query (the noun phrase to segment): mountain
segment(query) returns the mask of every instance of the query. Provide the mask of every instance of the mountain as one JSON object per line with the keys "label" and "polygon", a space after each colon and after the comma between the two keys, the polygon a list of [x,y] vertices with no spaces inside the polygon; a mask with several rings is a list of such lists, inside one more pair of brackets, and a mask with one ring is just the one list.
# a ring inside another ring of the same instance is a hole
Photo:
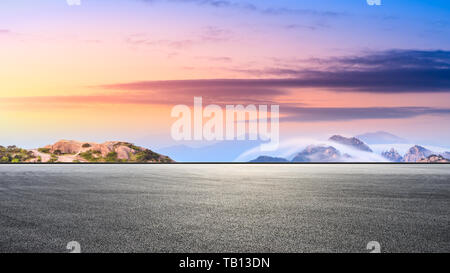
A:
{"label": "mountain", "polygon": [[391,148],[391,150],[383,152],[381,155],[387,159],[393,162],[401,162],[403,161],[403,157],[393,148]]}
{"label": "mountain", "polygon": [[373,152],[370,148],[369,146],[368,146],[362,141],[357,138],[353,137],[351,138],[347,138],[339,135],[335,135],[331,137],[330,136],[329,140],[337,143],[355,148],[359,150],[365,151],[368,152]]}
{"label": "mountain", "polygon": [[131,143],[118,141],[111,141],[100,144],[92,142],[81,142],[73,140],[62,140],[50,145],[36,149],[30,150],[6,148],[3,155],[2,149],[0,149],[0,156],[2,153],[1,162],[90,162],[140,162],[144,163],[157,162],[169,163],[174,161],[168,157],[157,153],[148,149],[137,146]]}
{"label": "mountain", "polygon": [[363,141],[368,144],[393,144],[408,143],[408,141],[404,139],[390,133],[382,131],[378,131],[378,132],[365,133],[365,134],[358,135],[355,137]]}
{"label": "mountain", "polygon": [[255,159],[250,161],[250,162],[255,163],[272,162],[290,162],[287,159],[278,157],[263,156],[259,156],[259,157]]}
{"label": "mountain", "polygon": [[341,155],[338,150],[331,146],[318,146],[310,145],[301,152],[294,156],[291,162],[339,162],[341,159]]}
{"label": "mountain", "polygon": [[449,159],[450,161],[450,152],[445,152],[440,155],[446,159]]}
{"label": "mountain", "polygon": [[404,162],[417,162],[422,159],[424,159],[432,155],[434,153],[429,150],[421,146],[417,145],[416,145],[412,147],[408,150],[408,151],[404,156]]}
{"label": "mountain", "polygon": [[416,162],[423,163],[449,163],[450,161],[450,160],[447,159],[440,155],[431,155],[426,158],[421,159]]}

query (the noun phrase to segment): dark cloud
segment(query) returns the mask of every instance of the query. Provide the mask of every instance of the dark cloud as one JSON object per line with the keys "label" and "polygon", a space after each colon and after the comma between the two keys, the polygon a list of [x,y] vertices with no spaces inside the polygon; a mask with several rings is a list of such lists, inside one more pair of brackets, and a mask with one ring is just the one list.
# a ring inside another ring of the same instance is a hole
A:
{"label": "dark cloud", "polygon": [[384,70],[395,69],[450,69],[450,51],[434,50],[436,51],[405,50],[390,50],[359,56],[336,58],[328,60],[319,60],[323,63],[329,62],[348,69]]}
{"label": "dark cloud", "polygon": [[320,69],[312,70],[289,68],[275,68],[255,70],[240,69],[238,72],[261,76],[269,75],[273,78],[255,79],[208,79],[164,81],[146,81],[103,85],[102,88],[122,90],[146,90],[163,89],[167,90],[183,88],[196,89],[212,89],[217,88],[228,89],[230,93],[234,89],[247,89],[257,92],[257,88],[272,89],[323,88],[337,92],[400,93],[427,93],[450,92],[450,51],[442,51],[392,50],[367,55],[309,61],[321,64]]}
{"label": "dark cloud", "polygon": [[282,121],[307,122],[318,121],[346,121],[353,120],[376,119],[400,119],[411,118],[423,115],[450,115],[450,108],[415,107],[380,107],[358,108],[319,108],[297,107],[281,107],[281,112],[288,115],[282,118]]}
{"label": "dark cloud", "polygon": [[310,92],[314,92],[312,88],[324,88],[338,92],[346,91],[357,92],[390,93],[414,93],[450,92],[450,51],[406,51],[392,50],[367,55],[338,58],[317,61],[323,66],[321,70],[308,71],[302,70],[273,68],[270,72],[280,76],[290,75],[292,77],[257,79],[213,79],[149,81],[109,84],[94,87],[109,90],[103,94],[87,96],[69,96],[14,98],[0,98],[0,102],[20,104],[32,103],[75,104],[103,103],[110,104],[163,104],[167,105],[184,104],[190,105],[194,96],[203,96],[205,104],[280,104],[280,109],[283,116],[283,121],[336,121],[370,119],[398,119],[411,118],[423,115],[450,115],[450,108],[416,107],[323,108],[315,108],[289,104],[284,99],[294,95],[296,89],[306,88]]}

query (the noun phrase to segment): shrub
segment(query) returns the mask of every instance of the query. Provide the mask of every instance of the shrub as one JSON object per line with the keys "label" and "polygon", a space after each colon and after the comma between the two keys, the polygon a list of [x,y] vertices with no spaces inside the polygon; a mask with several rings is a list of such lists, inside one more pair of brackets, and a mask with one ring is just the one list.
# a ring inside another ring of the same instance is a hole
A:
{"label": "shrub", "polygon": [[94,156],[93,158],[92,151],[88,151],[78,154],[84,159],[91,162],[91,161],[95,161],[96,159]]}
{"label": "shrub", "polygon": [[58,149],[54,151],[53,154],[56,155],[62,155],[63,154],[61,150]]}
{"label": "shrub", "polygon": [[117,160],[117,153],[115,152],[112,152],[108,153],[105,159],[108,162],[116,162]]}
{"label": "shrub", "polygon": [[3,156],[0,160],[0,162],[9,162],[10,160],[8,156]]}
{"label": "shrub", "polygon": [[92,146],[88,143],[84,143],[82,146],[82,148],[88,148]]}
{"label": "shrub", "polygon": [[15,158],[11,160],[11,163],[19,163],[20,161],[20,159],[19,158]]}
{"label": "shrub", "polygon": [[57,162],[58,161],[58,157],[56,155],[52,154],[50,160],[47,162],[52,162],[50,163]]}
{"label": "shrub", "polygon": [[136,159],[139,161],[149,161],[158,160],[160,155],[150,150],[146,149],[146,150],[141,151],[137,153],[136,154]]}
{"label": "shrub", "polygon": [[38,148],[38,151],[42,153],[50,153],[50,149],[48,148]]}

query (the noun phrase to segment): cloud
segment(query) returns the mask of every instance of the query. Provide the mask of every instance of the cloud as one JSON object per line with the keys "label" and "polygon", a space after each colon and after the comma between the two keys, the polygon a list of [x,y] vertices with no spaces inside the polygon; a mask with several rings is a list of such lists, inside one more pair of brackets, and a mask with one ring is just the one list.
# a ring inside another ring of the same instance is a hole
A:
{"label": "cloud", "polygon": [[318,108],[298,107],[291,107],[282,107],[282,113],[288,115],[280,119],[283,121],[300,122],[323,121],[346,121],[353,120],[376,119],[398,119],[411,118],[423,115],[450,115],[450,108],[417,107],[377,107],[355,108],[342,108],[322,107]]}
{"label": "cloud", "polygon": [[195,41],[188,39],[177,40],[163,39],[154,40],[150,39],[143,35],[131,35],[127,37],[126,36],[125,41],[126,43],[135,46],[149,46],[168,47],[174,49],[184,49],[190,47],[195,44]]}
{"label": "cloud", "polygon": [[125,42],[130,45],[135,46],[159,47],[166,48],[170,48],[174,50],[179,50],[189,48],[193,46],[200,45],[207,43],[214,43],[225,42],[231,40],[233,36],[232,32],[226,29],[221,28],[214,26],[207,26],[198,33],[189,36],[189,38],[181,39],[182,38],[172,39],[153,39],[148,35],[144,33],[133,34],[126,37]]}
{"label": "cloud", "polygon": [[223,106],[227,104],[275,104],[274,98],[288,93],[286,91],[267,89],[259,89],[257,90],[237,88],[233,90],[223,89],[219,87],[213,88],[192,89],[187,87],[177,89],[166,89],[123,91],[118,92],[87,95],[69,96],[41,96],[19,97],[12,97],[0,98],[0,103],[5,104],[20,105],[24,106],[29,105],[75,105],[84,106],[94,104],[122,104],[161,105],[172,105],[183,104],[192,105],[194,96],[202,96],[204,104],[217,104]]}
{"label": "cloud", "polygon": [[[237,88],[254,90],[260,88],[279,89],[322,88],[336,92],[390,93],[431,93],[450,92],[450,69],[433,67],[411,68],[399,68],[393,69],[387,66],[382,68],[360,70],[324,71],[298,71],[294,69],[273,69],[258,72],[260,76],[267,72],[278,77],[276,78],[252,79],[210,79],[188,80],[158,81],[147,81],[101,85],[101,87],[109,89],[126,90],[150,90],[158,88],[174,89],[181,88],[199,89],[204,88],[213,88],[217,87],[231,89]],[[245,72],[244,69],[239,72]]]}
{"label": "cloud", "polygon": [[362,151],[348,146],[339,144],[335,142],[331,142],[326,140],[311,139],[303,138],[293,138],[281,141],[277,150],[272,152],[262,152],[259,147],[253,148],[246,151],[239,155],[234,161],[237,162],[247,162],[256,158],[261,155],[267,155],[275,157],[281,157],[290,160],[297,154],[303,150],[310,145],[323,146],[332,146],[336,148],[342,155],[346,154],[350,155],[350,158],[344,158],[341,160],[348,162],[387,162],[387,160],[378,154]]}
{"label": "cloud", "polygon": [[450,69],[450,51],[436,50],[432,51],[418,50],[386,50],[388,51],[377,52],[360,56],[343,57],[337,58],[332,58],[328,60],[318,60],[323,63],[329,63],[337,65],[342,68],[352,69],[373,70],[404,69]]}
{"label": "cloud", "polygon": [[246,11],[256,12],[267,15],[299,15],[328,17],[332,17],[345,16],[349,14],[341,12],[322,10],[306,9],[302,9],[283,7],[272,7],[264,8],[251,3],[246,2],[242,1],[218,0],[139,0],[149,3],[163,2],[184,3],[191,3],[203,6],[210,6],[216,8],[231,8],[238,9]]}
{"label": "cloud", "polygon": [[10,30],[6,29],[0,29],[0,35],[5,34],[9,34],[12,32]]}
{"label": "cloud", "polygon": [[279,72],[280,76],[290,75],[294,77],[251,79],[205,79],[187,80],[145,81],[105,84],[91,87],[97,90],[102,88],[105,93],[85,96],[66,96],[15,98],[0,98],[0,102],[7,103],[44,103],[85,104],[96,103],[119,104],[162,104],[166,105],[185,104],[191,105],[194,96],[203,96],[205,104],[281,104],[282,121],[302,122],[323,121],[339,121],[369,119],[400,119],[411,118],[424,115],[450,115],[450,108],[415,107],[378,107],[358,108],[354,107],[340,108],[327,107],[315,108],[299,104],[286,103],[289,96],[294,96],[297,89],[309,89],[308,92],[314,92],[314,88],[324,88],[336,92],[396,93],[419,93],[450,92],[450,51],[422,51],[390,50],[366,55],[335,58],[310,61],[320,64],[320,69],[313,70],[277,69],[272,69],[272,73]]}
{"label": "cloud", "polygon": [[231,62],[234,60],[230,57],[221,57],[205,56],[197,56],[196,59],[200,60],[204,60],[216,62]]}
{"label": "cloud", "polygon": [[304,29],[313,31],[321,29],[327,29],[331,27],[329,24],[326,24],[322,22],[316,22],[318,23],[310,24],[290,24],[285,26],[285,28],[289,30],[293,30]]}
{"label": "cloud", "polygon": [[[181,88],[192,89],[217,88],[233,90],[234,89],[244,89],[255,90],[260,88],[281,90],[303,88],[322,88],[336,92],[392,93],[429,93],[450,92],[450,51],[389,50],[387,51],[357,56],[323,59],[308,60],[309,64],[316,69],[274,68],[252,70],[248,69],[232,69],[242,73],[265,78],[259,79],[208,79],[161,81],[146,81],[103,85],[101,88],[123,90],[177,89]],[[267,78],[263,76],[272,76]]]}

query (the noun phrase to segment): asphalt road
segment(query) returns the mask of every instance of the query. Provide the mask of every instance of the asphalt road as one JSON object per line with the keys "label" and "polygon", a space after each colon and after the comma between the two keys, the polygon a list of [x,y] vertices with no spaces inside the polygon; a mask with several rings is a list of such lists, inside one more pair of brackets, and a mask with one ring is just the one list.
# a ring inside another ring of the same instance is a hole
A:
{"label": "asphalt road", "polygon": [[450,165],[341,165],[0,165],[0,252],[68,252],[66,246],[69,241],[80,242],[82,252],[368,252],[365,247],[370,240],[380,242],[382,252],[450,252]]}

